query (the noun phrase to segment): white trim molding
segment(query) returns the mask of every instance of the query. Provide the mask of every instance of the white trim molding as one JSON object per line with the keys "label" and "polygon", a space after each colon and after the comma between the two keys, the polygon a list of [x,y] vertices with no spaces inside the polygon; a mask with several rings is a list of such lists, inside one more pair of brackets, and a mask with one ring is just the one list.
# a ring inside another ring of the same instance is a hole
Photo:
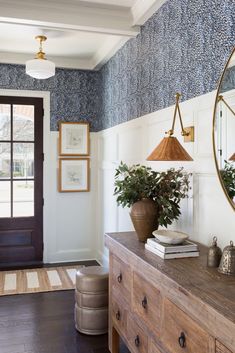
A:
{"label": "white trim molding", "polygon": [[55,219],[54,206],[53,202],[55,195],[53,195],[53,189],[52,185],[53,181],[50,177],[50,156],[47,152],[51,150],[50,139],[50,92],[35,91],[25,90],[20,90],[0,89],[0,95],[5,96],[11,96],[34,97],[43,99],[44,114],[43,127],[43,141],[44,161],[43,184],[44,210],[43,208],[43,233],[44,251],[43,258],[44,262],[48,262],[48,254],[50,245],[50,239],[53,234],[55,234]]}
{"label": "white trim molding", "polygon": [[133,20],[133,26],[140,25],[138,26],[143,25],[157,10],[168,0],[137,0],[136,2],[131,9],[132,16]]}

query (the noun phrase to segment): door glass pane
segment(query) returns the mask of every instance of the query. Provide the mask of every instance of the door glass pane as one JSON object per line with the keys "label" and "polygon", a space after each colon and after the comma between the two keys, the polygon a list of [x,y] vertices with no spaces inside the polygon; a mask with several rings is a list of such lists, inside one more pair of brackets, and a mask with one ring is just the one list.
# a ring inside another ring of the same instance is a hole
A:
{"label": "door glass pane", "polygon": [[26,105],[13,105],[13,140],[28,141],[33,141],[34,139],[34,106]]}
{"label": "door glass pane", "polygon": [[0,104],[0,140],[10,140],[11,133],[10,128],[11,130],[10,117],[10,105],[6,104]]}
{"label": "door glass pane", "polygon": [[14,181],[13,184],[13,217],[17,217],[34,216],[34,181]]}
{"label": "door glass pane", "polygon": [[0,143],[0,179],[6,178],[10,178],[11,163],[10,148],[10,143]]}
{"label": "door glass pane", "polygon": [[10,181],[0,181],[0,217],[9,217],[11,216],[11,212],[10,195]]}
{"label": "door glass pane", "polygon": [[34,176],[34,144],[32,143],[13,143],[13,177],[16,178],[33,178]]}

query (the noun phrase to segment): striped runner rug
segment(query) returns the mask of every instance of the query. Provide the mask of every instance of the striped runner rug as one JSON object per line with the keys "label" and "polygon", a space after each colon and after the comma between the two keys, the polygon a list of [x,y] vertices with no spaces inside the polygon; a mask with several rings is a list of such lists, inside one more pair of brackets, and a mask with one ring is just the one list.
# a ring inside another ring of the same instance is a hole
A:
{"label": "striped runner rug", "polygon": [[76,273],[78,269],[85,266],[78,265],[80,266],[70,266],[56,267],[40,268],[23,270],[7,271],[0,271],[0,296],[9,295],[20,294],[33,293],[54,291],[63,290],[70,290],[75,288]]}

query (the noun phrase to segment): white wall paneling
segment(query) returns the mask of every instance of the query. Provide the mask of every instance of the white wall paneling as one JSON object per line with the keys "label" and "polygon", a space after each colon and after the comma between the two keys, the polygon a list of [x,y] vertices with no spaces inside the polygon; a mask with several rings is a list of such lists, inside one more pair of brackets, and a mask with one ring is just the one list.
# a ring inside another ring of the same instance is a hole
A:
{"label": "white wall paneling", "polygon": [[96,134],[91,132],[91,173],[90,177],[91,181],[91,187],[90,192],[70,193],[58,193],[57,188],[58,158],[58,132],[51,132],[51,177],[53,181],[54,199],[55,216],[54,220],[55,224],[55,230],[54,234],[50,235],[50,245],[48,247],[48,262],[57,262],[95,259],[95,250],[96,246],[95,231],[96,218],[95,209],[97,189],[96,164]]}
{"label": "white wall paneling", "polygon": [[180,106],[185,126],[195,125],[195,143],[184,143],[180,133],[180,125],[177,119],[176,135],[186,149],[194,157],[194,162],[147,162],[146,158],[163,137],[165,131],[170,130],[173,114],[173,106],[130,121],[98,133],[97,143],[99,172],[98,176],[99,194],[97,201],[97,209],[99,209],[99,220],[97,224],[98,234],[98,241],[97,258],[101,261],[107,262],[107,251],[104,247],[104,232],[133,230],[129,215],[129,210],[117,207],[114,195],[114,176],[115,170],[121,160],[130,165],[138,163],[149,165],[157,170],[165,170],[171,167],[178,167],[183,166],[187,171],[192,173],[192,189],[187,200],[183,200],[181,207],[182,214],[180,219],[171,227],[188,232],[193,239],[209,245],[214,235],[218,237],[221,248],[228,245],[230,240],[234,238],[235,221],[234,212],[226,198],[220,185],[216,172],[213,155],[212,140],[212,127],[213,109],[215,98],[215,91],[208,94],[183,102]]}

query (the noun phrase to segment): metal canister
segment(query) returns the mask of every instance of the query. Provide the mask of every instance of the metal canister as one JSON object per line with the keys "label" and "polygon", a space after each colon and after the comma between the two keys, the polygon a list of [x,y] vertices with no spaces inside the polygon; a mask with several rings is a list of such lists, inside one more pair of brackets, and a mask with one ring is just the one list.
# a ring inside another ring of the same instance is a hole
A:
{"label": "metal canister", "polygon": [[220,263],[220,265],[218,271],[221,273],[229,275],[235,275],[235,247],[232,240],[231,242],[230,240],[230,245],[225,247],[223,251],[222,257]]}
{"label": "metal canister", "polygon": [[208,251],[207,262],[207,266],[215,268],[219,266],[222,254],[222,253],[221,249],[217,246],[217,237],[214,236],[213,238],[213,242],[211,247],[210,247]]}

